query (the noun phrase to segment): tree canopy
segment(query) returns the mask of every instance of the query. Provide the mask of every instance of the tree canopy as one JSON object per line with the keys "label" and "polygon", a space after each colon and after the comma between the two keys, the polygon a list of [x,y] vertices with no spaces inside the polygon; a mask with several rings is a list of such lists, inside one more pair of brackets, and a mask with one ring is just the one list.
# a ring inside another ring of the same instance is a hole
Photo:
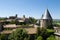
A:
{"label": "tree canopy", "polygon": [[35,18],[29,17],[29,23],[35,24],[37,20]]}
{"label": "tree canopy", "polygon": [[11,34],[10,34],[8,39],[11,40],[24,40],[24,37],[26,40],[26,36],[28,39],[28,36],[25,30],[23,29],[17,28],[19,29],[15,29],[17,30],[15,31]]}
{"label": "tree canopy", "polygon": [[51,36],[46,39],[48,40],[56,40],[54,36],[55,35],[51,35]]}
{"label": "tree canopy", "polygon": [[38,36],[36,40],[42,40],[43,39],[42,36]]}

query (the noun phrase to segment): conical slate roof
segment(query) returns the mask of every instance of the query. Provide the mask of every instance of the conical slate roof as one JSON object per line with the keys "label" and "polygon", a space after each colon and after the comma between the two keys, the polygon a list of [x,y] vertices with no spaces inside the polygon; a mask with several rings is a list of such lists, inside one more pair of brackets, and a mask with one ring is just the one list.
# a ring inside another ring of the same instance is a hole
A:
{"label": "conical slate roof", "polygon": [[44,14],[42,15],[41,19],[52,19],[52,18],[48,10],[49,9],[46,9]]}

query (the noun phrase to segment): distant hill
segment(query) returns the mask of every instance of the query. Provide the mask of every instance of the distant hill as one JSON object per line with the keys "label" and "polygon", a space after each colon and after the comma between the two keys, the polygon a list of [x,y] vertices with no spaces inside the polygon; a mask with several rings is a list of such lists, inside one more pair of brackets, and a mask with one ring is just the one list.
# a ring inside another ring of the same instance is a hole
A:
{"label": "distant hill", "polygon": [[55,21],[60,21],[60,19],[52,19]]}

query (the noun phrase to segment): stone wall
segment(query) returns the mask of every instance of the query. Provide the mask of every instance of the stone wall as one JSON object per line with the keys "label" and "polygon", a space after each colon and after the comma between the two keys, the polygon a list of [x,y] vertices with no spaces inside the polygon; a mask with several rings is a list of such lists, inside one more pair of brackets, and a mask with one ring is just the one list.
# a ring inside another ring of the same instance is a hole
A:
{"label": "stone wall", "polygon": [[52,21],[50,20],[40,20],[40,27],[45,27],[52,26]]}
{"label": "stone wall", "polygon": [[55,36],[56,40],[60,40],[60,36]]}
{"label": "stone wall", "polygon": [[54,27],[55,33],[54,32],[56,40],[60,40],[60,27]]}

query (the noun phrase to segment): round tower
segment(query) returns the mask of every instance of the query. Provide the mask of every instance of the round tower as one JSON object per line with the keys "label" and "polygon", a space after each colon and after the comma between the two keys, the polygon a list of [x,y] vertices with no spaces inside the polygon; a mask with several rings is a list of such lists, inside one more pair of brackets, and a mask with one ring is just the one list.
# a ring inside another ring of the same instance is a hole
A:
{"label": "round tower", "polygon": [[42,16],[40,22],[40,27],[47,28],[53,28],[52,25],[52,18],[48,10],[49,9],[46,9],[44,14]]}

